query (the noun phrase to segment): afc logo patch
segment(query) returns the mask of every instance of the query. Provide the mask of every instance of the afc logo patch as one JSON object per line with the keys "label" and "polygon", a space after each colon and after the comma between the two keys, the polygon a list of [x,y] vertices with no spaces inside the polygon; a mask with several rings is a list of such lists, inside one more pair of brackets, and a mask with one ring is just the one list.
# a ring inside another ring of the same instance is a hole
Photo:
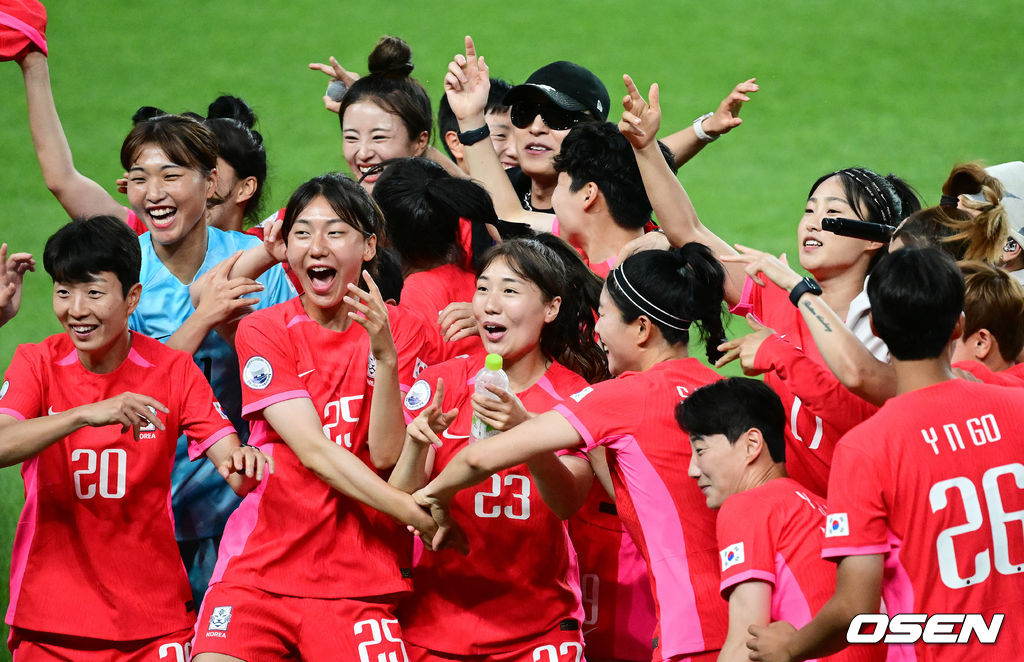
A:
{"label": "afc logo patch", "polygon": [[228,628],[231,619],[232,611],[232,606],[215,607],[209,619],[208,630],[215,631],[225,632]]}
{"label": "afc logo patch", "polygon": [[249,358],[246,362],[242,372],[243,382],[250,388],[256,390],[261,390],[267,388],[271,382],[273,375],[273,370],[270,362],[266,359],[257,355]]}
{"label": "afc logo patch", "polygon": [[406,408],[411,411],[416,411],[423,408],[430,402],[431,396],[431,388],[428,382],[424,380],[417,380],[407,394],[404,403]]}
{"label": "afc logo patch", "polygon": [[589,385],[580,391],[570,396],[574,401],[579,402],[594,390]]}

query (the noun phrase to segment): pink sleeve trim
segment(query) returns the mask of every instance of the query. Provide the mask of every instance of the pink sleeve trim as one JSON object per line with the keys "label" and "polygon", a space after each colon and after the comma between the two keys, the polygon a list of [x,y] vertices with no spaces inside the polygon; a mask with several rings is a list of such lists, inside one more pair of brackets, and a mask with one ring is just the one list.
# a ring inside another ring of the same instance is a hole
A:
{"label": "pink sleeve trim", "polygon": [[748,276],[745,280],[743,289],[739,300],[734,306],[730,308],[729,312],[739,316],[744,316],[753,311],[752,295],[755,284],[753,280]]}
{"label": "pink sleeve trim", "polygon": [[567,419],[567,420],[581,436],[584,441],[586,450],[589,450],[598,445],[594,440],[593,436],[583,423],[577,418],[575,414],[571,411],[563,404],[558,404],[552,409]]}
{"label": "pink sleeve trim", "polygon": [[48,55],[48,51],[47,42],[43,34],[31,25],[12,15],[5,12],[0,12],[0,25],[4,25],[16,29],[29,39],[40,48],[44,55]]}
{"label": "pink sleeve trim", "polygon": [[772,584],[774,586],[776,579],[775,574],[770,572],[755,569],[751,569],[730,577],[723,579],[720,585],[720,590],[724,599],[727,589],[745,581],[754,580],[762,580]]}
{"label": "pink sleeve trim", "polygon": [[201,442],[189,445],[188,449],[188,453],[190,461],[194,461],[202,456],[214,444],[230,434],[236,434],[236,430],[229,424],[222,428]]}
{"label": "pink sleeve trim", "polygon": [[295,390],[282,392],[243,406],[242,414],[247,417],[252,414],[268,407],[273,404],[287,400],[301,398],[307,398],[312,399],[308,392],[304,389],[299,389]]}
{"label": "pink sleeve trim", "polygon": [[13,417],[21,421],[27,420],[25,416],[19,412],[15,410],[7,408],[0,408],[0,415],[8,415]]}
{"label": "pink sleeve trim", "polygon": [[840,557],[879,554],[887,554],[892,551],[892,546],[888,543],[858,546],[834,547],[823,547],[821,554],[822,558],[826,559]]}

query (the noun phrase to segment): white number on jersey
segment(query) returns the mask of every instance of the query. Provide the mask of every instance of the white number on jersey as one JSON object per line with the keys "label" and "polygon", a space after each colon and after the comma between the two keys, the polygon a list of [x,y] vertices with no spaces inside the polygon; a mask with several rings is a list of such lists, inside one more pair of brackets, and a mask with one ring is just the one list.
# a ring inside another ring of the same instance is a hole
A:
{"label": "white number on jersey", "polygon": [[[794,438],[799,441],[803,441],[797,429],[798,416],[802,403],[799,397],[794,396],[794,400],[790,414],[790,418],[791,430]],[[823,422],[820,417],[814,416],[816,428],[812,441],[807,447],[812,450],[819,448],[823,435]]]}
{"label": "white number on jersey", "polygon": [[584,626],[593,626],[598,622],[599,614],[599,598],[600,582],[598,574],[580,574],[581,601],[585,615]]}
{"label": "white number on jersey", "polygon": [[[398,629],[398,621],[394,619],[383,619],[379,621],[371,619],[354,623],[354,633],[357,637],[365,630],[369,630],[370,640],[359,643],[358,650],[360,662],[371,662],[369,648],[373,646],[381,646],[384,652],[378,652],[373,662],[409,662],[402,639],[393,635],[392,628]],[[384,642],[390,642],[398,646],[384,644]],[[401,659],[397,656],[401,653]]]}
{"label": "white number on jersey", "polygon": [[[491,474],[491,490],[478,492],[475,496],[475,502],[474,511],[477,516],[483,518],[498,518],[503,514],[509,519],[525,520],[530,517],[530,505],[531,483],[527,476],[512,474],[505,475],[504,482],[499,474]],[[518,500],[518,508],[514,505],[510,505],[503,508],[498,504],[494,504],[490,499],[500,497],[502,491],[503,483],[505,487],[512,487],[511,496]],[[518,492],[514,490],[518,486]]]}
{"label": "white number on jersey", "polygon": [[343,445],[347,448],[352,448],[351,433],[334,434],[335,429],[343,423],[357,423],[359,419],[358,415],[352,412],[353,403],[362,400],[363,395],[340,397],[338,400],[329,402],[325,405],[321,421],[332,421],[323,426],[323,432],[327,438],[339,445]]}
{"label": "white number on jersey", "polygon": [[183,644],[175,642],[161,645],[158,651],[159,659],[164,660],[164,659],[171,660],[175,662],[188,662],[190,658],[191,648],[191,643],[187,643]]}
{"label": "white number on jersey", "polygon": [[977,553],[973,558],[974,573],[968,577],[961,577],[959,573],[954,538],[962,534],[977,531],[984,525],[984,515],[976,486],[969,478],[961,476],[937,482],[929,489],[929,500],[933,514],[949,506],[948,493],[955,490],[959,492],[967,522],[943,530],[937,537],[936,544],[941,579],[947,587],[957,589],[985,581],[990,576],[993,558],[997,572],[1005,576],[1024,572],[1024,558],[1014,561],[1009,558],[1008,523],[1015,522],[1013,531],[1019,531],[1024,519],[1024,511],[1005,512],[998,479],[1002,476],[1011,476],[1017,488],[1024,488],[1024,466],[1019,462],[988,469],[982,477],[982,490],[985,499],[992,539],[991,557],[987,548]]}
{"label": "white number on jersey", "polygon": [[[74,471],[73,475],[76,495],[79,499],[93,499],[98,493],[100,497],[111,499],[119,499],[124,497],[126,492],[126,451],[122,449],[105,449],[98,454],[93,449],[80,449],[72,450],[71,458],[72,464],[84,458],[85,467]],[[97,478],[93,481],[92,476],[97,473],[97,464],[99,469]],[[111,489],[111,478],[113,474],[113,489]]]}
{"label": "white number on jersey", "polygon": [[[533,650],[533,662],[581,662],[583,654],[583,648],[581,644],[577,642],[562,642],[557,650],[553,644],[549,644],[538,647]],[[573,656],[567,657],[563,661],[563,656]]]}

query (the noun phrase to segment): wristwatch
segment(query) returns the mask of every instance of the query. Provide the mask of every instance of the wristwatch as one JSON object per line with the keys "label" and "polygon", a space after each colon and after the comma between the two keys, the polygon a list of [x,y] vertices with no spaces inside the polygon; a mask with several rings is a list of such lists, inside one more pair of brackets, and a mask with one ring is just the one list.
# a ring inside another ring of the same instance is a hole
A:
{"label": "wristwatch", "polygon": [[789,298],[793,305],[797,306],[799,300],[804,293],[810,293],[819,297],[822,293],[822,289],[816,281],[809,277],[805,277],[790,291]]}

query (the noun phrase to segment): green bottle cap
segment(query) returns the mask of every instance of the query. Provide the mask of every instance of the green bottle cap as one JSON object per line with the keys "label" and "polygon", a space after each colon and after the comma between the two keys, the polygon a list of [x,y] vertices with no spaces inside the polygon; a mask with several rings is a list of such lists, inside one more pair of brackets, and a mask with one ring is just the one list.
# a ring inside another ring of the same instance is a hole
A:
{"label": "green bottle cap", "polygon": [[485,369],[492,371],[497,371],[502,369],[503,363],[503,357],[499,354],[490,353],[485,357]]}

